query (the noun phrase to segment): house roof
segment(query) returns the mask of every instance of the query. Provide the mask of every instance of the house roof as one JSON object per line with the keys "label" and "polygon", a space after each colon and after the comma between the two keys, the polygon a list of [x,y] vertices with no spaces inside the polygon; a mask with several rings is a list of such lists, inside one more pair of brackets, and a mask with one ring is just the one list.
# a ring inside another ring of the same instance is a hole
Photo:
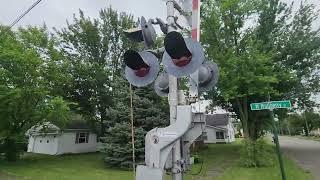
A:
{"label": "house roof", "polygon": [[44,132],[49,133],[53,133],[55,134],[59,132],[60,130],[61,129],[57,126],[49,122],[43,122],[45,123],[35,125],[30,128],[30,129],[26,131],[25,135],[28,135],[26,136],[33,134],[41,133]]}
{"label": "house roof", "polygon": [[229,119],[228,114],[207,114],[206,116],[205,114],[206,123],[207,125],[212,126],[224,126],[228,125],[229,121]]}
{"label": "house roof", "polygon": [[213,126],[207,125],[206,128],[211,128],[222,131],[228,131],[228,129],[226,128],[221,127],[217,126]]}
{"label": "house roof", "polygon": [[69,131],[86,130],[90,130],[92,129],[88,123],[86,121],[82,120],[69,120],[64,128],[60,128],[57,126],[49,122],[47,122],[33,126],[25,133],[28,137],[28,135],[37,134],[44,134],[42,133],[49,134],[57,134],[61,133],[61,130],[65,131]]}

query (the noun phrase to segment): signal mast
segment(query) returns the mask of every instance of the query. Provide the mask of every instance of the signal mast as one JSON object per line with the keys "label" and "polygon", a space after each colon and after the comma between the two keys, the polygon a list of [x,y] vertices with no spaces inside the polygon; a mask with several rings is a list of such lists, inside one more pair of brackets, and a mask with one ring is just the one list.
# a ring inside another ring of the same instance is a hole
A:
{"label": "signal mast", "polygon": [[[163,128],[155,128],[148,132],[145,138],[145,165],[137,165],[136,180],[163,180],[166,172],[172,173],[172,180],[183,180],[183,175],[191,168],[190,153],[190,147],[195,140],[201,135],[205,128],[205,114],[196,105],[202,92],[208,91],[215,87],[218,80],[219,72],[217,64],[212,61],[207,61],[204,54],[203,48],[199,42],[200,0],[165,0],[167,7],[167,23],[158,18],[147,20],[142,16],[139,26],[125,31],[132,40],[144,43],[146,50],[139,52],[131,50],[126,51],[124,55],[125,71],[125,75],[128,81],[133,85],[137,87],[141,87],[146,86],[154,82],[154,88],[156,93],[160,96],[167,96],[170,107],[170,126]],[[164,48],[153,50],[149,49],[155,41],[156,35],[153,25],[159,25],[161,30],[165,35],[164,44]],[[192,38],[184,37],[178,30],[186,30],[177,22],[180,17],[184,17],[191,32]],[[178,80],[185,77],[189,77],[189,89],[188,96],[185,91],[178,90]],[[164,72],[160,72],[160,64],[159,55],[162,55],[161,62],[164,68]]]}

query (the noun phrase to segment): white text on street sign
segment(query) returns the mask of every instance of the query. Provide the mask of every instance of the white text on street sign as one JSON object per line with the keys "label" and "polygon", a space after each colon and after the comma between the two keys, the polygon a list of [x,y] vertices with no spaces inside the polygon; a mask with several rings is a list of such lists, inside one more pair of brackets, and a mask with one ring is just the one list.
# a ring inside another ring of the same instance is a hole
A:
{"label": "white text on street sign", "polygon": [[261,110],[270,109],[287,108],[291,108],[292,106],[290,101],[288,100],[284,100],[286,101],[272,101],[268,102],[254,103],[250,104],[251,110]]}

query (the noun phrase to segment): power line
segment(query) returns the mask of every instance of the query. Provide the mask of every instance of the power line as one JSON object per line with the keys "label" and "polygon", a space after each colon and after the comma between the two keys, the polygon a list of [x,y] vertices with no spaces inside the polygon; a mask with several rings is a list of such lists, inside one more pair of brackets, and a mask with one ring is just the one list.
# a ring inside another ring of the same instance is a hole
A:
{"label": "power line", "polygon": [[13,21],[9,27],[10,28],[11,28],[15,25],[26,15],[35,7],[43,0],[37,0],[36,2],[31,5],[28,9],[15,20]]}

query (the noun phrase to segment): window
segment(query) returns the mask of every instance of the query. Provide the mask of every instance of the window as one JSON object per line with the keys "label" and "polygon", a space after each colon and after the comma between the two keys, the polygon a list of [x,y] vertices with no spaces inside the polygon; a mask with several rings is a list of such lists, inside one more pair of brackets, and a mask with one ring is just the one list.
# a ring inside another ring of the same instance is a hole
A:
{"label": "window", "polygon": [[220,131],[219,131],[217,132],[216,133],[216,139],[225,139],[224,136],[224,132]]}
{"label": "window", "polygon": [[89,135],[89,133],[85,132],[80,132],[76,133],[76,138],[75,143],[78,144],[84,143],[88,143]]}

